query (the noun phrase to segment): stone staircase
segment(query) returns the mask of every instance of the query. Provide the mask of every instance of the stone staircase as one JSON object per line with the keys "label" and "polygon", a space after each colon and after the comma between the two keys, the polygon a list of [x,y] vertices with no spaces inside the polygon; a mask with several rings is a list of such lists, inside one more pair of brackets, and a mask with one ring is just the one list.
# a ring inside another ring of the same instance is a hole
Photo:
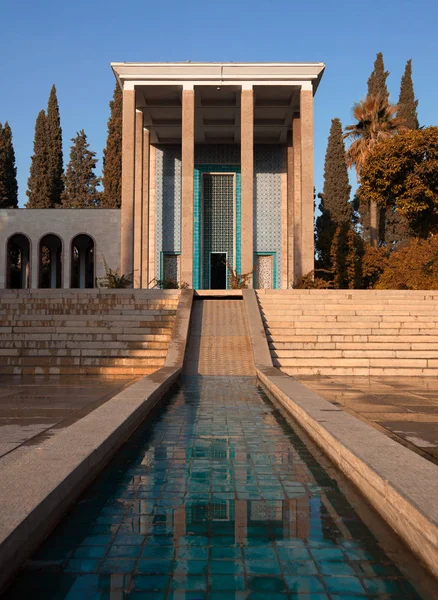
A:
{"label": "stone staircase", "polygon": [[38,290],[1,290],[0,295],[0,374],[57,374],[142,375],[154,372],[164,365],[179,299],[179,290],[52,290],[42,289]]}
{"label": "stone staircase", "polygon": [[291,375],[341,375],[438,376],[438,291],[364,290],[258,290],[257,295],[274,366]]}

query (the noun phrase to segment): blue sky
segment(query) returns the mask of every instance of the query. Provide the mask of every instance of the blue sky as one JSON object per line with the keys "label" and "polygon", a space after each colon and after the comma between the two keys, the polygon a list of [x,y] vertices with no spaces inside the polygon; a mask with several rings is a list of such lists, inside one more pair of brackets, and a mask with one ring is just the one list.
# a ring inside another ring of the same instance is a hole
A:
{"label": "blue sky", "polygon": [[114,80],[109,64],[113,61],[258,61],[326,62],[326,70],[315,99],[315,184],[318,192],[322,189],[324,156],[331,119],[338,116],[344,125],[352,123],[351,111],[353,103],[365,95],[367,82],[377,51],[383,51],[386,68],[390,73],[388,84],[392,101],[397,102],[401,77],[407,59],[412,58],[415,92],[419,102],[419,118],[422,125],[437,124],[438,88],[436,69],[438,2],[431,0],[369,0],[365,3],[336,0],[279,1],[263,2],[240,0],[216,2],[187,1],[77,0],[2,0],[0,7],[2,30],[0,41],[0,123],[8,120],[12,128],[17,159],[20,207],[26,202],[26,192],[36,115],[46,106],[51,84],[57,85],[63,132],[65,160],[68,159],[70,140],[82,127],[87,135],[92,149],[97,152],[100,170]]}

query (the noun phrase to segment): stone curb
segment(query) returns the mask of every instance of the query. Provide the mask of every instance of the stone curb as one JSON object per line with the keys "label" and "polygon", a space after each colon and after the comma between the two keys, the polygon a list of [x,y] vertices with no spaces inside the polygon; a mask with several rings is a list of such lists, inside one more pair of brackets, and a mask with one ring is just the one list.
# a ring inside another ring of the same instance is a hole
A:
{"label": "stone curb", "polygon": [[[420,557],[434,576],[438,578],[438,467],[327,401],[296,380],[272,366],[272,361],[266,358],[266,339],[264,331],[256,320],[250,331],[258,378],[339,468],[360,490],[365,497],[404,541],[416,555]],[[257,302],[253,290],[247,290],[244,296],[248,319],[252,318]]]}
{"label": "stone curb", "polygon": [[129,386],[95,410],[67,428],[54,431],[52,437],[41,442],[38,446],[24,445],[0,459],[0,591],[5,587],[23,563],[40,545],[70,507],[86,489],[117,451],[177,381],[181,372],[187,339],[193,295],[193,291],[188,290],[181,293],[165,367]]}

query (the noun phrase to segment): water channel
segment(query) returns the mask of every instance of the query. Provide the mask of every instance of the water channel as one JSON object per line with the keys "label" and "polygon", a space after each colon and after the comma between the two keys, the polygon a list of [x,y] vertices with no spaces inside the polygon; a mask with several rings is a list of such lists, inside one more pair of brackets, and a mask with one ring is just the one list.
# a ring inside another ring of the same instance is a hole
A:
{"label": "water channel", "polygon": [[21,599],[74,600],[120,599],[177,600],[286,600],[347,600],[367,598],[411,600],[437,597],[435,588],[390,531],[298,428],[282,414],[252,377],[188,376],[151,421],[142,425],[26,565],[4,596],[5,600]]}

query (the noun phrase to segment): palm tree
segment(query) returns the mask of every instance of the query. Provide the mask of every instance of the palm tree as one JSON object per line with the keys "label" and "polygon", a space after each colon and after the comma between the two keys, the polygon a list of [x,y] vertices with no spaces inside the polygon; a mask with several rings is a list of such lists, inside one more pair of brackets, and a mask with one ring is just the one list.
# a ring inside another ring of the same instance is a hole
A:
{"label": "palm tree", "polygon": [[[367,98],[354,105],[353,114],[358,123],[345,127],[344,137],[353,141],[346,152],[347,166],[356,168],[356,174],[359,180],[361,169],[375,145],[381,141],[390,137],[406,129],[403,118],[396,116],[398,106],[390,104],[385,97],[368,96]],[[370,214],[371,243],[375,246],[377,245],[377,207],[376,203],[371,203]]]}

